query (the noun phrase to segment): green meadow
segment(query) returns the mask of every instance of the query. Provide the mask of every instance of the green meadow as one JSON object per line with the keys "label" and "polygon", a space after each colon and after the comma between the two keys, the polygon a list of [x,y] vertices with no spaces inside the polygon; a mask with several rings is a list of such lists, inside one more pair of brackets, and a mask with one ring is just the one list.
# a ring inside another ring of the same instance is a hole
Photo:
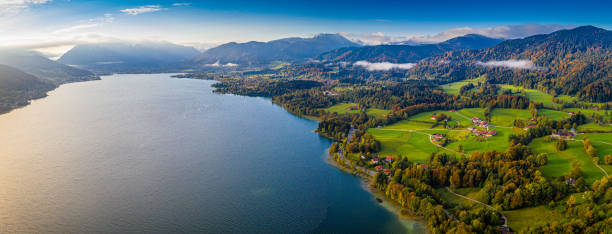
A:
{"label": "green meadow", "polygon": [[531,118],[531,114],[529,110],[519,109],[510,109],[494,108],[491,114],[491,124],[499,126],[512,127],[516,118],[520,119],[527,120]]}
{"label": "green meadow", "polygon": [[470,83],[474,84],[478,84],[477,83],[484,80],[484,76],[479,77],[474,79],[459,81],[455,82],[446,84],[441,86],[444,91],[445,92],[449,94],[456,95],[458,95],[461,87],[462,87]]}
{"label": "green meadow", "polygon": [[560,120],[565,119],[570,117],[570,116],[567,112],[548,109],[539,109],[538,111],[538,115],[545,116],[553,120]]}
{"label": "green meadow", "polygon": [[[355,114],[359,113],[359,110],[349,110],[349,107],[355,106],[356,107],[359,105],[352,103],[341,103],[324,109],[331,112],[335,112],[339,114]],[[373,116],[380,117],[384,115],[389,113],[391,111],[387,110],[374,108],[367,108],[366,110],[366,114]]]}
{"label": "green meadow", "polygon": [[430,143],[428,135],[414,132],[402,131],[388,131],[386,130],[373,128],[368,130],[368,132],[374,135],[381,143],[382,149],[380,154],[385,156],[392,155],[401,155],[406,157],[410,160],[422,163],[427,163],[429,155],[433,152],[438,152],[444,150]]}
{"label": "green meadow", "polygon": [[599,164],[608,174],[612,174],[612,165],[604,165],[604,157],[607,155],[612,155],[612,133],[589,133],[587,134],[582,134],[576,137],[579,139],[584,139],[584,136],[589,136],[587,137],[591,140],[591,144],[597,149],[599,159],[600,159]]}
{"label": "green meadow", "polygon": [[535,153],[546,153],[548,157],[548,164],[541,168],[541,170],[544,175],[548,177],[558,177],[566,174],[571,170],[573,161],[578,161],[581,165],[581,169],[586,182],[590,184],[596,180],[602,178],[604,175],[602,171],[593,163],[592,158],[587,155],[584,149],[584,144],[579,141],[569,141],[567,150],[561,151],[557,151],[554,142],[546,142],[544,138],[536,139],[529,145]]}
{"label": "green meadow", "polygon": [[540,206],[524,208],[520,209],[507,211],[502,211],[507,218],[509,227],[515,231],[522,232],[526,231],[526,228],[545,224],[551,222],[562,220],[564,217],[556,208],[550,209],[545,206],[541,205]]}
{"label": "green meadow", "polygon": [[[412,116],[408,119],[380,128],[372,128],[367,131],[374,135],[381,143],[382,148],[381,155],[392,155],[401,154],[420,162],[425,162],[432,152],[437,152],[444,151],[451,154],[456,154],[454,151],[460,152],[462,147],[462,152],[468,154],[475,151],[481,151],[479,152],[494,150],[502,152],[506,151],[509,145],[508,138],[511,134],[522,130],[514,128],[498,127],[490,127],[489,130],[497,130],[497,135],[489,138],[477,137],[466,130],[466,127],[472,126],[471,117],[478,117],[483,118],[483,108],[467,108],[455,112],[447,111],[435,111],[422,113]],[[451,141],[445,147],[453,151],[446,150],[438,147],[430,143],[427,134],[444,134]],[[450,129],[445,129],[442,124],[435,126],[435,121],[430,118],[435,114],[439,114],[443,113],[453,118],[448,123]],[[508,109],[500,109],[492,115],[495,119],[495,113],[501,115],[496,118],[505,121],[504,124],[511,125],[514,118],[504,117],[509,115],[512,111]]]}
{"label": "green meadow", "polygon": [[[519,86],[509,85],[500,85],[500,87],[504,90],[511,90],[513,94],[514,93],[524,93],[525,95],[528,99],[537,103],[542,103],[545,107],[550,108],[556,108],[561,107],[561,105],[553,102],[553,96],[544,92],[538,90],[532,89],[527,89]],[[564,98],[569,100],[572,98],[568,96]]]}
{"label": "green meadow", "polygon": [[608,124],[598,124],[591,121],[592,122],[578,126],[577,130],[581,131],[590,132],[599,132],[604,131],[608,132],[612,131],[612,125]]}

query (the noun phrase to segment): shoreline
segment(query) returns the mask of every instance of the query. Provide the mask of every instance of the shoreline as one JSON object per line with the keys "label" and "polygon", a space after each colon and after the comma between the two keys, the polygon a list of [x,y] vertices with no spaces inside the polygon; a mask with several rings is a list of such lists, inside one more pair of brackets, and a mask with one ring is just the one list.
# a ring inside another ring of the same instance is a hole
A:
{"label": "shoreline", "polygon": [[411,233],[417,232],[418,233],[430,233],[427,227],[426,220],[424,217],[411,215],[409,211],[402,207],[396,202],[387,198],[384,192],[370,186],[369,187],[370,176],[366,175],[344,165],[342,165],[335,161],[327,153],[324,159],[328,164],[343,172],[359,177],[362,189],[368,192],[379,202],[376,203],[397,217],[399,222]]}

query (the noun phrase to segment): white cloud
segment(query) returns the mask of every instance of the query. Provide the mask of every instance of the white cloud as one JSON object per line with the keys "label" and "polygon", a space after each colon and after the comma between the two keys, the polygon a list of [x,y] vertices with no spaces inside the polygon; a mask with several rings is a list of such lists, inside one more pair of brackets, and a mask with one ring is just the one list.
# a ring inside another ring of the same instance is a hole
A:
{"label": "white cloud", "polygon": [[492,27],[479,28],[463,27],[449,29],[437,34],[431,35],[413,35],[401,36],[387,35],[381,32],[373,33],[354,34],[352,33],[340,33],[344,36],[354,41],[359,41],[369,45],[390,44],[394,44],[402,42],[406,44],[438,43],[449,39],[470,34],[478,34],[489,37],[509,39],[522,38],[533,35],[540,34],[545,34],[564,29],[570,29],[575,26],[569,25],[548,24],[544,25],[540,24],[523,24],[519,25],[511,25]]}
{"label": "white cloud", "polygon": [[11,15],[16,14],[22,11],[27,9],[32,5],[45,4],[52,1],[53,0],[0,0],[0,16]]}
{"label": "white cloud", "polygon": [[479,61],[475,63],[478,65],[488,67],[503,67],[513,69],[536,69],[536,67],[534,63],[529,60],[516,60],[510,59],[512,60],[504,60],[498,61],[493,60],[491,61],[483,62]]}
{"label": "white cloud", "polygon": [[206,50],[220,45],[224,43],[221,42],[181,42],[183,43],[178,43],[180,44],[193,47],[200,51],[206,51]]}
{"label": "white cloud", "polygon": [[343,36],[352,41],[363,44],[369,45],[373,45],[390,44],[394,42],[398,42],[409,39],[406,37],[401,37],[386,35],[382,32],[357,34],[344,32],[338,33]]}
{"label": "white cloud", "polygon": [[212,64],[207,64],[204,66],[217,67],[235,67],[239,65],[237,64],[232,63],[220,64],[220,61],[218,61]]}
{"label": "white cloud", "polygon": [[70,27],[57,30],[52,32],[54,34],[59,34],[71,32],[89,28],[91,28],[99,26],[101,24],[96,23],[93,23],[89,24],[83,24],[75,25]]}
{"label": "white cloud", "polygon": [[131,8],[119,10],[122,12],[126,14],[133,15],[139,15],[139,14],[155,12],[163,10],[160,5],[144,5],[146,6],[142,6],[135,8]]}
{"label": "white cloud", "polygon": [[176,7],[185,6],[189,6],[192,4],[190,3],[173,3],[172,6]]}
{"label": "white cloud", "polygon": [[52,34],[63,34],[67,33],[96,27],[101,26],[107,23],[112,23],[115,19],[112,14],[107,13],[102,17],[95,18],[87,20],[88,21],[79,24],[64,28],[59,29],[52,32]]}
{"label": "white cloud", "polygon": [[408,69],[412,68],[415,64],[416,63],[405,63],[399,64],[386,62],[372,63],[365,61],[359,61],[352,64],[355,66],[359,66],[363,67],[369,71],[385,71],[393,69]]}

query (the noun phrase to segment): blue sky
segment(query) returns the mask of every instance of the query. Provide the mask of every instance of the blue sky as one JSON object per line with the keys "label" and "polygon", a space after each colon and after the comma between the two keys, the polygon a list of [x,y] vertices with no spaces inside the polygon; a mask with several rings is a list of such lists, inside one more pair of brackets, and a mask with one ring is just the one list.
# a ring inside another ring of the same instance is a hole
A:
{"label": "blue sky", "polygon": [[55,0],[0,0],[0,33],[4,34],[0,42],[7,44],[27,44],[31,46],[70,46],[71,44],[109,40],[161,40],[203,47],[230,41],[270,40],[290,36],[311,36],[318,33],[341,33],[349,38],[373,44],[405,40],[432,42],[467,33],[477,33],[501,37],[519,37],[536,33],[545,33],[563,28],[588,24],[610,29],[612,22],[612,3],[608,1],[521,1],[387,1],[339,0],[281,1],[277,0],[257,1],[231,0],[190,1],[186,0],[168,1],[138,0],[104,1]]}

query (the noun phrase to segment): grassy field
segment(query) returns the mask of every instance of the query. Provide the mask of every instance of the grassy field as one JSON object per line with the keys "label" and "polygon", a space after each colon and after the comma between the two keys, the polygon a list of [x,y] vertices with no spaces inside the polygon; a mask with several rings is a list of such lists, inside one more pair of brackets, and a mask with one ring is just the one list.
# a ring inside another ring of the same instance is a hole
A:
{"label": "grassy field", "polygon": [[596,148],[598,152],[598,156],[600,159],[600,165],[608,174],[612,174],[612,165],[604,165],[603,158],[607,155],[612,155],[612,133],[589,133],[587,134],[582,134],[577,137],[577,139],[583,139],[586,135],[591,141],[592,145]]}
{"label": "grassy field", "polygon": [[595,113],[600,115],[604,117],[603,118],[607,120],[611,118],[612,118],[612,116],[606,114],[606,110],[599,110],[587,109],[571,108],[567,108],[565,109],[566,111],[577,112],[575,113],[580,112],[585,115],[585,116],[590,117]]}
{"label": "grassy field", "polygon": [[554,110],[548,109],[539,109],[538,112],[539,115],[545,116],[549,118],[550,119],[556,120],[560,120],[565,119],[570,117],[570,116],[567,112]]}
{"label": "grassy field", "polygon": [[[471,126],[471,117],[482,117],[483,110],[479,108],[472,108],[470,109],[463,109],[456,112],[444,111],[438,111],[426,112],[415,115],[406,120],[381,128],[377,128],[369,129],[368,132],[372,134],[381,142],[382,148],[381,155],[395,155],[400,154],[409,156],[409,159],[413,159],[421,162],[425,162],[431,153],[443,151],[455,155],[454,151],[459,151],[460,146],[466,154],[476,151],[487,151],[494,150],[502,152],[506,151],[508,146],[508,136],[514,132],[523,130],[497,127],[492,127],[489,129],[499,131],[497,135],[486,139],[474,136],[464,128]],[[435,146],[429,142],[429,137],[425,134],[437,134],[435,133],[444,134],[452,141],[445,147],[454,150],[452,151],[445,150]],[[459,125],[455,130],[445,129],[441,124],[432,128],[435,122],[431,119],[432,115],[442,113],[452,117],[448,125]],[[500,113],[505,114],[511,110],[500,109]]]}
{"label": "grassy field", "polygon": [[568,149],[561,151],[556,150],[554,143],[550,142],[545,142],[545,138],[537,138],[529,145],[535,153],[547,153],[548,157],[548,163],[541,170],[544,175],[548,177],[557,177],[568,173],[571,169],[573,160],[580,162],[584,177],[587,183],[591,183],[604,176],[600,169],[595,166],[591,158],[585,152],[583,143],[579,141],[568,141]]}
{"label": "grassy field", "polygon": [[466,85],[470,83],[474,84],[478,84],[477,83],[484,80],[484,76],[479,77],[474,79],[466,80],[450,83],[443,85],[442,84],[442,88],[446,93],[454,95],[458,95],[461,87]]}
{"label": "grassy field", "polygon": [[[357,106],[357,104],[351,103],[341,103],[324,109],[331,112],[335,112],[339,114],[343,114],[348,113],[355,114],[359,113],[359,110],[349,110],[348,108],[352,106]],[[369,108],[366,110],[366,114],[378,117],[382,116],[390,112],[389,110],[380,109],[374,108]]]}
{"label": "grassy field", "polygon": [[446,146],[446,147],[454,150],[459,152],[459,144],[463,147],[464,152],[468,154],[472,152],[479,151],[481,152],[495,150],[501,152],[505,152],[509,145],[508,137],[516,130],[504,128],[489,127],[490,130],[495,130],[499,133],[495,136],[491,137],[487,139],[483,139],[482,137],[474,137],[471,133],[465,132],[460,132],[454,131],[449,133],[448,136],[453,141]]}
{"label": "grassy field", "polygon": [[[457,112],[471,119],[473,117],[477,117],[483,119],[484,119],[484,108],[465,108],[463,109],[457,111]],[[468,120],[470,121],[472,120]]]}
{"label": "grassy field", "polygon": [[596,131],[612,131],[612,125],[606,124],[599,124],[592,122],[578,126],[577,130],[578,129],[580,131],[585,131],[589,132]]}
{"label": "grassy field", "polygon": [[526,120],[531,118],[531,114],[529,110],[517,109],[510,109],[494,108],[491,114],[491,123],[494,125],[510,127],[513,126],[514,120],[518,118],[521,119]]}
{"label": "grassy field", "polygon": [[[533,89],[526,89],[522,87],[518,86],[510,85],[500,85],[501,88],[505,90],[510,90],[514,93],[525,93],[525,96],[532,101],[537,102],[535,103],[541,102],[544,106],[548,108],[552,108],[561,107],[561,105],[553,102],[553,100],[552,102],[553,96],[544,92]],[[568,96],[563,98],[570,100],[573,98]]]}
{"label": "grassy field", "polygon": [[365,113],[372,116],[381,117],[389,113],[390,112],[389,110],[373,108],[368,108]]}
{"label": "grassy field", "polygon": [[550,209],[542,205],[540,206],[532,207],[515,210],[507,211],[502,211],[508,220],[508,225],[515,231],[525,231],[528,227],[533,226],[541,225],[549,222],[562,220],[564,217],[560,212],[555,209]]}
{"label": "grassy field", "polygon": [[420,113],[409,118],[410,121],[414,121],[431,122],[432,125],[435,121],[430,118],[435,114],[438,114],[443,113],[446,115],[451,117],[451,122],[459,122],[461,126],[467,126],[471,125],[471,120],[461,115],[456,112],[446,111],[434,111],[430,112],[426,112]]}
{"label": "grassy field", "polygon": [[409,160],[427,164],[431,152],[438,152],[444,150],[430,143],[428,135],[413,132],[401,131],[388,131],[386,130],[373,128],[368,130],[368,132],[374,135],[381,143],[382,149],[380,154],[385,156],[390,155],[399,155],[406,156]]}
{"label": "grassy field", "polygon": [[[459,205],[481,205],[479,204],[470,200],[462,198],[451,193],[445,188],[436,188],[437,192],[440,193],[441,197],[446,201],[452,204]],[[476,195],[480,190],[480,188],[460,188],[458,189],[454,189],[455,192],[462,195],[478,200]]]}

